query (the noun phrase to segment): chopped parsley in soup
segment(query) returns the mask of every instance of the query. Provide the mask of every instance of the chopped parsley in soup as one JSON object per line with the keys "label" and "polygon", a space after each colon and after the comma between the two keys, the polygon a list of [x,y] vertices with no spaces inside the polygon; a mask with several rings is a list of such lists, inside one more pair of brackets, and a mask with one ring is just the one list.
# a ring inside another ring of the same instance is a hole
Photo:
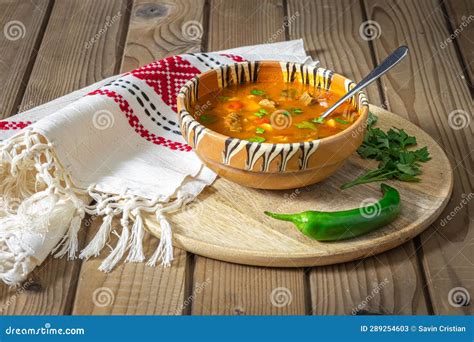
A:
{"label": "chopped parsley in soup", "polygon": [[281,143],[291,143],[309,141],[330,136],[338,133],[349,127],[358,117],[357,110],[348,103],[344,103],[328,118],[324,120],[319,119],[320,115],[340,98],[336,94],[298,83],[285,83],[281,82],[267,83],[256,83],[232,85],[217,92],[211,93],[201,98],[194,108],[194,116],[202,124],[212,130],[225,135],[254,142]]}

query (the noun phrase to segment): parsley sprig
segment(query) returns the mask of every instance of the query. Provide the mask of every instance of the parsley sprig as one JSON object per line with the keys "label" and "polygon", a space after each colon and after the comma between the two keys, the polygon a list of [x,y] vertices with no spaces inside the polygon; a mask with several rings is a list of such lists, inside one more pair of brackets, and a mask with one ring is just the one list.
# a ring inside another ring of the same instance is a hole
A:
{"label": "parsley sprig", "polygon": [[373,127],[377,121],[377,117],[370,112],[367,129],[362,145],[357,150],[358,154],[365,159],[374,159],[380,161],[377,169],[369,171],[356,179],[341,186],[341,189],[346,189],[356,185],[379,181],[383,181],[391,179],[396,179],[409,182],[418,182],[421,180],[417,176],[421,174],[421,164],[431,159],[428,150],[426,146],[416,150],[407,150],[417,144],[416,137],[408,135],[403,129],[393,128],[385,132],[378,128]]}

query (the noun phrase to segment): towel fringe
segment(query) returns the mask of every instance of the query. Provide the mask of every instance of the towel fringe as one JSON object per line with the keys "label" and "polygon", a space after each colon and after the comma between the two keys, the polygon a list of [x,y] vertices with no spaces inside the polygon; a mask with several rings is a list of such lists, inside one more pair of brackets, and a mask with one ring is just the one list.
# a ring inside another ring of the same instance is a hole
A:
{"label": "towel fringe", "polygon": [[[126,193],[120,195],[104,193],[97,190],[93,184],[87,189],[80,189],[74,186],[69,176],[56,157],[53,144],[41,135],[27,128],[14,137],[0,143],[0,279],[9,284],[17,284],[25,280],[29,272],[44,260],[47,255],[37,256],[42,246],[34,248],[28,244],[27,234],[34,241],[41,240],[44,245],[48,240],[55,257],[62,257],[67,255],[68,259],[75,259],[79,249],[78,234],[81,228],[81,222],[86,214],[103,217],[102,223],[95,236],[79,254],[80,259],[87,259],[93,256],[98,256],[107,244],[113,229],[113,218],[121,214],[118,240],[115,246],[101,264],[99,270],[106,272],[111,271],[125,255],[126,251],[130,250],[124,262],[143,262],[146,258],[143,248],[145,230],[142,212],[154,213],[161,227],[161,238],[156,250],[147,262],[147,266],[155,266],[159,260],[165,266],[169,266],[173,260],[172,229],[166,217],[167,213],[178,209],[190,198],[179,195],[175,200],[168,203],[143,198]],[[95,202],[89,205],[84,202],[90,196]],[[129,220],[133,222],[130,230]]]}
{"label": "towel fringe", "polygon": [[173,258],[173,247],[171,242],[172,238],[171,231],[171,227],[168,221],[167,221],[159,210],[156,215],[157,219],[160,224],[161,230],[161,236],[160,241],[157,248],[152,256],[146,264],[147,266],[154,267],[159,259],[161,260],[164,267],[169,267]]}
{"label": "towel fringe", "polygon": [[[76,258],[76,254],[78,250],[78,233],[81,226],[82,217],[79,215],[75,215],[71,221],[68,231],[64,236],[59,244],[53,249],[52,253],[55,253],[54,256],[55,258],[59,258],[68,253],[68,260],[73,260]],[[60,246],[61,248],[56,254],[55,252],[59,249]]]}
{"label": "towel fringe", "polygon": [[[34,241],[41,241],[45,244],[57,243],[68,227],[69,231],[64,240],[66,247],[60,253],[71,250],[70,257],[77,248],[77,232],[80,226],[81,217],[73,217],[74,210],[70,210],[74,205],[78,214],[83,203],[70,189],[70,181],[59,164],[55,160],[51,144],[30,130],[25,131],[0,144],[0,176],[2,180],[0,184],[1,203],[0,208],[0,277],[6,284],[13,285],[22,282],[38,263],[44,259],[36,255],[37,251],[30,244]],[[50,239],[46,239],[51,224],[60,222],[63,227],[53,227],[60,233]]]}
{"label": "towel fringe", "polygon": [[138,208],[133,211],[134,217],[134,223],[132,227],[129,247],[130,251],[128,256],[125,261],[130,263],[141,262],[145,261],[145,256],[143,250],[144,228],[140,210]]}
{"label": "towel fringe", "polygon": [[81,252],[79,256],[82,259],[87,259],[93,256],[97,257],[105,246],[109,237],[112,225],[112,220],[114,216],[111,209],[104,217],[101,225],[93,239],[90,242]]}
{"label": "towel fringe", "polygon": [[124,211],[123,216],[121,222],[122,228],[122,232],[117,243],[115,248],[111,252],[104,260],[99,267],[99,270],[106,272],[110,272],[121,259],[124,255],[128,247],[129,236],[128,219],[128,211]]}
{"label": "towel fringe", "polygon": [[156,217],[160,225],[161,229],[161,236],[160,241],[157,248],[152,256],[148,261],[146,265],[153,267],[155,266],[158,260],[161,260],[163,266],[168,267],[170,266],[173,259],[173,255],[172,234],[171,226],[166,218],[165,213],[171,212],[175,211],[181,207],[190,200],[190,198],[179,194],[176,200],[165,207],[160,208],[156,212]]}

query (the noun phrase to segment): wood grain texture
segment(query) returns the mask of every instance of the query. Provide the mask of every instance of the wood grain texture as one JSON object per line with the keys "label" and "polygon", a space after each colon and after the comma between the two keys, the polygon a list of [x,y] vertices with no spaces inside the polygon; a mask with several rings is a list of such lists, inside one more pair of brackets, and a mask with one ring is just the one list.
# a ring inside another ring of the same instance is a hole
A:
{"label": "wood grain texture", "polygon": [[0,2],[0,27],[3,31],[0,35],[0,118],[4,118],[21,111],[31,108],[32,104],[25,104],[24,107],[18,107],[20,101],[27,82],[36,51],[35,46],[41,39],[45,24],[48,21],[50,0],[36,0],[20,2],[13,0],[9,0]]}
{"label": "wood grain texture", "polygon": [[353,315],[370,314],[423,315],[429,314],[424,296],[421,276],[412,242],[410,241],[400,247],[378,255],[358,261],[323,267],[313,268],[310,274],[311,298],[311,309],[313,314],[320,315]]}
{"label": "wood grain texture", "polygon": [[[474,2],[471,0],[450,0],[445,2],[452,28],[452,32],[460,47],[461,54],[464,60],[464,63],[466,67],[466,71],[470,78],[470,82],[474,82],[474,13]],[[443,41],[443,45],[447,45],[452,43],[450,36],[450,40]]]}
{"label": "wood grain texture", "polygon": [[126,0],[117,1],[111,0],[100,1],[86,0],[84,1],[59,1],[55,3],[41,46],[38,53],[22,103],[29,104],[36,106],[48,101],[117,73],[121,61],[124,32],[123,26],[126,10]]}
{"label": "wood grain texture", "polygon": [[198,257],[195,265],[192,310],[192,315],[305,315],[304,274],[302,269],[293,269],[257,268],[222,262],[206,258]]}
{"label": "wood grain texture", "polygon": [[283,4],[282,0],[265,0],[261,1],[245,0],[214,0],[210,2],[208,49],[210,51],[215,51],[249,45],[276,42],[285,40],[285,33]]}
{"label": "wood grain texture", "polygon": [[[454,169],[454,191],[448,206],[431,228],[421,235],[423,254],[423,262],[428,281],[428,289],[433,302],[433,307],[436,314],[453,314],[472,313],[473,305],[457,307],[449,304],[448,296],[450,290],[456,287],[464,287],[473,296],[474,284],[472,274],[474,261],[473,242],[474,233],[472,221],[474,206],[474,202],[468,199],[472,198],[473,180],[473,127],[472,120],[473,102],[459,61],[452,43],[443,48],[439,45],[449,36],[444,15],[437,0],[413,1],[399,1],[396,6],[388,1],[364,1],[369,18],[379,23],[381,30],[381,36],[373,41],[377,60],[381,60],[391,51],[401,44],[407,44],[411,49],[404,68],[395,69],[382,79],[383,86],[389,107],[393,111],[405,117],[425,130],[443,147]],[[435,178],[439,186],[443,186],[445,178]]]}
{"label": "wood grain texture", "polygon": [[200,51],[203,33],[203,16],[204,0],[170,0],[160,1],[138,0],[134,2],[130,22],[130,27],[128,31],[127,44],[122,66],[122,71],[129,71],[138,67],[168,56]]}
{"label": "wood grain texture", "polygon": [[[113,17],[116,13],[125,11],[125,1],[99,1],[88,0],[79,2],[59,1],[54,6],[21,105],[33,107],[40,104],[113,74],[114,68],[120,61],[122,55],[117,55],[116,41],[120,41],[120,21],[114,24],[89,49],[85,49],[84,44],[103,28],[108,17]],[[41,266],[32,273],[32,281],[28,281],[20,290],[11,289],[3,284],[0,288],[0,300],[3,306],[2,314],[69,314],[74,296],[80,265],[80,261],[69,262],[65,258],[60,260],[48,257]],[[85,230],[83,226],[80,240],[83,240]]]}
{"label": "wood grain texture", "polygon": [[[386,286],[377,293],[378,300],[370,300],[370,310],[374,313],[387,311],[404,314],[427,313],[427,306],[422,289],[423,285],[421,271],[418,265],[414,246],[411,242],[386,253],[358,261],[332,266],[313,268],[310,275],[311,307],[313,314],[331,313],[338,314],[351,314],[362,302],[385,278],[390,279],[390,286]],[[303,38],[308,51],[313,57],[321,60],[323,66],[327,66],[355,80],[361,79],[372,69],[373,65],[369,44],[360,33],[364,18],[359,1],[324,1],[318,2],[289,0],[288,5],[288,13],[290,17],[296,13],[305,13],[302,17],[289,27],[290,39]],[[370,103],[385,105],[375,84],[366,89]],[[412,286],[407,288],[404,273],[411,274]],[[395,303],[389,310],[383,307],[380,303]],[[402,297],[408,299],[407,304],[396,300]],[[392,265],[388,260],[398,260],[400,264]],[[359,281],[355,283],[354,276]]]}
{"label": "wood grain texture", "polygon": [[[101,260],[89,260],[83,263],[80,273],[73,314],[153,314],[180,315],[184,309],[186,268],[187,264],[185,251],[175,248],[174,260],[171,268],[164,269],[161,265],[154,268],[148,267],[143,264],[122,264],[109,274],[105,274],[97,270]],[[129,70],[173,54],[196,51],[200,46],[200,38],[195,41],[189,41],[181,27],[187,22],[199,26],[202,19],[202,12],[203,2],[189,1],[136,1],[132,9],[128,36],[125,46],[125,56],[122,65],[122,73]],[[149,252],[145,255],[151,256],[157,246],[158,240],[149,236],[144,242],[144,250]],[[94,223],[90,230],[87,238],[91,240],[97,231],[98,225]],[[102,293],[102,299],[113,298],[112,301],[103,306],[98,300]]]}
{"label": "wood grain texture", "polygon": [[[195,266],[191,296],[191,314],[227,314],[231,315],[248,314],[297,314],[305,313],[304,270],[286,270],[264,269],[247,266],[231,264],[196,256]],[[246,45],[285,40],[285,33],[275,34],[283,29],[283,10],[282,1],[253,1],[249,0],[241,1],[219,1],[210,1],[208,45],[206,50],[214,51]],[[276,288],[283,288],[284,296],[287,288],[290,292],[293,302],[280,307],[273,305],[270,299],[271,293]],[[195,208],[199,208],[199,201],[197,206],[192,207],[185,214],[189,214]],[[208,280],[210,285],[205,285]]]}
{"label": "wood grain texture", "polygon": [[[41,267],[33,271],[25,282],[19,288],[11,288],[2,283],[0,286],[0,315],[59,315],[67,313],[73,298],[77,272],[80,264],[76,262],[69,262],[65,260],[60,260],[48,257],[43,263]],[[84,239],[82,235],[79,239]]]}
{"label": "wood grain texture", "polygon": [[[314,1],[306,0],[288,0],[288,17],[295,17],[294,22],[288,26],[290,39],[304,38],[305,47],[308,54],[321,61],[321,66],[335,71],[355,81],[360,80],[373,68],[369,44],[359,35],[359,28],[363,20],[360,5],[357,1],[333,0]],[[381,106],[382,102],[376,84],[365,89],[370,103]]]}

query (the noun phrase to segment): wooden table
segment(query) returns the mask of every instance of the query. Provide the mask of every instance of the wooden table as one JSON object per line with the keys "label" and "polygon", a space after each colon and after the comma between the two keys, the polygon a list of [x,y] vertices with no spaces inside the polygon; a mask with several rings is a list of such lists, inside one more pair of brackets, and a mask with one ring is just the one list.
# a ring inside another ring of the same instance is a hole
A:
{"label": "wooden table", "polygon": [[[474,296],[473,200],[473,122],[455,130],[449,125],[448,114],[463,110],[472,121],[474,64],[473,52],[474,22],[474,2],[470,0],[421,0],[417,1],[349,0],[302,1],[298,0],[147,0],[0,0],[0,17],[1,29],[13,21],[19,21],[25,30],[13,40],[0,32],[0,113],[5,117],[43,103],[121,71],[126,71],[166,56],[187,52],[219,50],[244,45],[303,38],[309,55],[321,60],[323,66],[336,70],[357,81],[398,45],[407,44],[410,48],[409,59],[367,91],[371,102],[384,107],[414,122],[434,137],[445,150],[454,168],[455,184],[452,199],[438,221],[414,240],[388,252],[358,261],[324,267],[281,269],[245,266],[216,261],[176,249],[173,268],[147,268],[142,264],[124,264],[108,275],[97,271],[98,259],[84,262],[49,259],[33,275],[32,281],[17,289],[0,286],[0,307],[3,314],[145,314],[188,315],[217,314],[233,315],[252,314],[473,314],[473,304],[458,307],[449,302],[450,289],[461,287]],[[183,25],[193,20],[201,25],[202,35],[193,40],[183,34]],[[94,234],[101,221],[88,218],[83,223],[83,241]],[[366,24],[373,24],[377,31],[373,39],[361,33]],[[272,300],[272,293],[286,296],[284,303]],[[145,247],[151,251],[157,240],[149,238]],[[444,226],[440,220],[449,216],[450,220]]]}

